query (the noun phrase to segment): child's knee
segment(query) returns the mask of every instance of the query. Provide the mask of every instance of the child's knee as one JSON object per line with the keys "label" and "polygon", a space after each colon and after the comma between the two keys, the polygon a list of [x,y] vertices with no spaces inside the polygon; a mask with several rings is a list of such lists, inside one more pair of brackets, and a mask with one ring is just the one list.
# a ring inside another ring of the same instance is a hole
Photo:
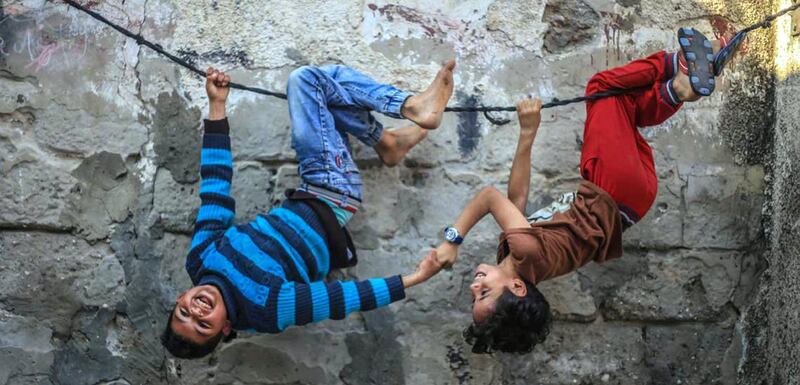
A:
{"label": "child's knee", "polygon": [[588,95],[593,94],[599,91],[608,87],[606,83],[605,78],[602,73],[597,73],[591,77],[587,84],[585,88],[585,94]]}
{"label": "child's knee", "polygon": [[502,192],[493,186],[486,186],[481,189],[480,194],[484,196],[485,196],[489,199],[496,199],[497,197],[501,197],[503,196]]}
{"label": "child's knee", "polygon": [[317,68],[310,66],[301,66],[292,71],[289,76],[287,83],[287,90],[307,85],[317,79]]}

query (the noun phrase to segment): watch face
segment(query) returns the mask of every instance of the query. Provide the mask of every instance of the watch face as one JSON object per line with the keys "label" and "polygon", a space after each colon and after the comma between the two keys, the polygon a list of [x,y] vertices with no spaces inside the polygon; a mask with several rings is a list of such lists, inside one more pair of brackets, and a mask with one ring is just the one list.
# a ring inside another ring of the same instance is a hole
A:
{"label": "watch face", "polygon": [[446,240],[450,241],[454,241],[458,237],[458,233],[457,232],[454,228],[450,227],[450,228],[445,229],[444,235]]}

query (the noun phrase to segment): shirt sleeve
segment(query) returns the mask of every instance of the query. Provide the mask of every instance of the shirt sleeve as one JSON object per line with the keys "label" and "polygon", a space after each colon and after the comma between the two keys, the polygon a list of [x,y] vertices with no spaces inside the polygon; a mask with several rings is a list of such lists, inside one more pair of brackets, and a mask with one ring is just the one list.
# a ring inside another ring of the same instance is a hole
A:
{"label": "shirt sleeve", "polygon": [[541,263],[543,259],[541,255],[543,251],[539,240],[536,238],[534,229],[530,228],[521,228],[517,229],[511,229],[501,235],[500,244],[498,248],[498,261],[510,256],[513,260],[514,265],[517,273],[532,284],[536,284],[541,274],[537,274],[537,270],[542,268]]}
{"label": "shirt sleeve", "polygon": [[204,132],[202,143],[200,168],[201,180],[199,193],[201,200],[201,205],[196,220],[192,242],[187,262],[187,270],[192,276],[192,268],[203,250],[207,248],[215,232],[228,228],[231,224],[235,215],[235,201],[230,194],[232,177],[233,175],[231,146],[227,119],[213,121],[209,120],[204,120]]}
{"label": "shirt sleeve", "polygon": [[339,320],[356,311],[366,311],[375,309],[405,298],[404,287],[400,275],[387,278],[378,278],[361,281],[339,281],[325,282],[321,281],[308,284],[293,282],[286,282],[270,290],[266,305],[266,318],[264,327],[266,331],[275,333],[280,332],[292,325],[302,325],[329,319]]}

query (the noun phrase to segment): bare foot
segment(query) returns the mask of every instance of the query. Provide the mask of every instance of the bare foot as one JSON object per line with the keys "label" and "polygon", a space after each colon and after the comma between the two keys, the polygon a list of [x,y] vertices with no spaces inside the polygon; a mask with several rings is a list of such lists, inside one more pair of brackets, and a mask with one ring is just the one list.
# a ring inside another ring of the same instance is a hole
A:
{"label": "bare foot", "polygon": [[428,131],[416,125],[385,131],[378,142],[374,147],[380,158],[384,164],[390,167],[398,165],[404,158],[408,152],[412,148],[427,136]]}
{"label": "bare foot", "polygon": [[423,92],[418,95],[412,96],[408,98],[402,107],[401,112],[402,116],[410,120],[425,129],[436,129],[440,125],[444,110],[453,92],[453,72],[455,65],[455,61],[451,59],[445,62],[430,86]]}

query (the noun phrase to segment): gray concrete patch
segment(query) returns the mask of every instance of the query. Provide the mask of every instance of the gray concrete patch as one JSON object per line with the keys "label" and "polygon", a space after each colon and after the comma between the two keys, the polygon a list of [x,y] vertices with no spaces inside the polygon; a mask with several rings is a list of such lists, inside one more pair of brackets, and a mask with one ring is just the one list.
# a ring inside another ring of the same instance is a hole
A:
{"label": "gray concrete patch", "polygon": [[102,152],[85,159],[71,174],[80,181],[71,191],[71,195],[68,199],[68,208],[60,220],[76,229],[82,236],[91,241],[107,238],[112,225],[124,221],[131,213],[133,204],[139,191],[136,181],[119,155],[106,152]]}
{"label": "gray concrete patch", "polygon": [[183,98],[173,91],[172,93],[162,93],[158,95],[158,99],[153,103],[156,110],[153,117],[154,139],[154,150],[157,156],[157,164],[169,170],[174,180],[180,183],[191,183],[197,181],[199,177],[200,147],[201,143],[200,124],[200,110],[196,108],[189,108]]}
{"label": "gray concrete patch", "polygon": [[595,38],[599,24],[599,15],[589,6],[581,0],[550,0],[544,10],[544,21],[548,23],[549,28],[544,38],[544,48],[551,53],[559,53],[570,47],[583,44]]}

